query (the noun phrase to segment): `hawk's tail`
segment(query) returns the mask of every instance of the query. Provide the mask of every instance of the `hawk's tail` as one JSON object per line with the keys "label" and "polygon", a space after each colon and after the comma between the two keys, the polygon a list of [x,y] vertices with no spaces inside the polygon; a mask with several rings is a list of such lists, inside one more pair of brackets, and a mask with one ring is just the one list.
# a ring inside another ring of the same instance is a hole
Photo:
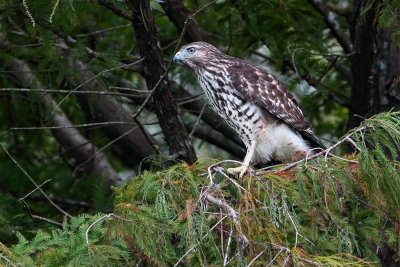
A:
{"label": "hawk's tail", "polygon": [[306,130],[300,131],[301,136],[307,141],[312,148],[319,148],[326,149],[326,147],[323,143],[320,138],[317,137],[314,133],[311,128],[309,128]]}

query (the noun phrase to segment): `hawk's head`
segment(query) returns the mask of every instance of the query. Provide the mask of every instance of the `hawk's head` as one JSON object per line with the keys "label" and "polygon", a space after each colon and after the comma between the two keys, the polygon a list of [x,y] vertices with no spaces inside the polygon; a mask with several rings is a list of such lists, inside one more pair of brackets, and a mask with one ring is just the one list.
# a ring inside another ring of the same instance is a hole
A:
{"label": "hawk's head", "polygon": [[200,66],[210,62],[217,57],[223,54],[218,49],[211,45],[207,43],[203,42],[194,42],[184,46],[177,52],[173,58],[173,62],[181,65],[185,65],[193,69]]}

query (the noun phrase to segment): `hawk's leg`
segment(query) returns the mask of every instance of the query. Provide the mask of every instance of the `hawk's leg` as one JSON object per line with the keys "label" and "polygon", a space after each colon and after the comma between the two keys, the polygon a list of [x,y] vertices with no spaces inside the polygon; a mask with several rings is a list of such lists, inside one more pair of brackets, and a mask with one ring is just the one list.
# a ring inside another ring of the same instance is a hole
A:
{"label": "hawk's leg", "polygon": [[244,174],[248,171],[251,160],[253,158],[256,148],[257,143],[252,143],[254,144],[251,144],[247,151],[246,155],[241,166],[240,167],[232,168],[227,169],[227,172],[233,175],[240,173],[239,178],[243,177]]}

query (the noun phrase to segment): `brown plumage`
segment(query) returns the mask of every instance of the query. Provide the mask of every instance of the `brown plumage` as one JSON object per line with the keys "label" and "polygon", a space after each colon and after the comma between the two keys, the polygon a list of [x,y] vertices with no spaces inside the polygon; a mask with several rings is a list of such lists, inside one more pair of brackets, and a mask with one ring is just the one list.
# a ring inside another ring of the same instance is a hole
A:
{"label": "brown plumage", "polygon": [[247,153],[242,167],[230,171],[233,172],[240,171],[243,175],[251,161],[268,161],[272,159],[283,161],[290,161],[308,153],[312,147],[324,147],[320,139],[316,137],[293,96],[271,73],[266,70],[256,67],[242,60],[226,55],[208,43],[202,42],[195,42],[182,47],[174,58],[174,62],[187,66],[193,70],[212,105],[215,110],[239,135],[247,147]]}

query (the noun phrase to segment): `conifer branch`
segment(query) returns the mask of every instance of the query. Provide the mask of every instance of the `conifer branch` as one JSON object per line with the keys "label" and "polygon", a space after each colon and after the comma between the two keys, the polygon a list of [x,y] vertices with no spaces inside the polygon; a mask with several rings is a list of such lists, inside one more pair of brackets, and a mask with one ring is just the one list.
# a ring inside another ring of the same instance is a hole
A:
{"label": "conifer branch", "polygon": [[[195,248],[199,246],[200,242],[198,242],[186,251],[181,257],[173,266],[174,267],[178,266],[180,262],[182,262],[183,259],[192,252]],[[202,237],[200,241],[204,240],[208,235],[211,232],[219,225],[228,217],[226,214],[225,216],[221,218],[218,222],[211,227],[210,226],[209,232],[208,232]]]}
{"label": "conifer branch", "polygon": [[168,17],[175,25],[177,29],[181,30],[186,26],[185,35],[185,39],[189,42],[202,41],[206,41],[206,34],[196,22],[193,18],[189,19],[188,18],[193,16],[194,14],[191,15],[189,10],[184,6],[183,1],[179,0],[170,0],[168,1],[163,1],[160,3],[162,7],[165,11]]}

